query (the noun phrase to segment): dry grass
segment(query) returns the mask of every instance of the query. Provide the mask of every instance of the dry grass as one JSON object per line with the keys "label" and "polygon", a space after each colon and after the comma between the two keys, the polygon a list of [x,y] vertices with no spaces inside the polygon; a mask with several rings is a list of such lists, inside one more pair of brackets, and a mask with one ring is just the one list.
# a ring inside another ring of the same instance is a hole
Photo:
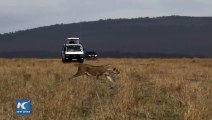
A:
{"label": "dry grass", "polygon": [[[121,72],[121,74],[115,78],[115,84],[110,83],[110,82],[102,77],[100,81],[92,77],[85,77],[71,78],[77,69],[72,63],[64,64],[59,59],[0,59],[0,119],[23,119],[21,120],[30,119],[41,120],[52,119],[56,120],[81,119],[111,120],[136,119],[156,119],[160,120],[164,119],[189,120],[208,120],[212,118],[212,59],[101,59],[97,61],[86,61],[87,64],[99,65],[106,64],[111,64],[117,67]],[[32,114],[25,116],[17,116],[15,109],[15,100],[20,98],[30,98],[32,101]]]}

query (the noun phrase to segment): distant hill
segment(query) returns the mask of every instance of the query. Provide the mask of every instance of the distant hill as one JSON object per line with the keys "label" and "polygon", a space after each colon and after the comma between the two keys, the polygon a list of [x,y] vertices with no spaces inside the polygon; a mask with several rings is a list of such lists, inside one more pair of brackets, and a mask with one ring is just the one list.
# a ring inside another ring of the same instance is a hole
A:
{"label": "distant hill", "polygon": [[81,38],[81,42],[84,46],[86,50],[94,50],[98,52],[102,57],[212,57],[212,17],[196,17],[174,16],[169,16],[167,17],[146,18],[124,19],[109,19],[96,21],[75,23],[69,24],[60,24],[15,32],[13,33],[0,34],[0,57],[60,57],[61,48],[63,44],[67,37],[76,37],[76,36]]}

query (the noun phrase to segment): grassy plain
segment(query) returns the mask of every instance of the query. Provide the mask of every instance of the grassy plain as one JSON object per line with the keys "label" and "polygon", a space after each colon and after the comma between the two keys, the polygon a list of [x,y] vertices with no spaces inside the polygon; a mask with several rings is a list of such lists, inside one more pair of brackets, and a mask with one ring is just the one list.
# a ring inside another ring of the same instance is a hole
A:
{"label": "grassy plain", "polygon": [[[121,74],[115,77],[115,85],[103,77],[97,80],[93,77],[87,77],[83,76],[76,78],[72,78],[77,70],[73,63],[64,64],[58,59],[0,59],[0,119],[11,120],[15,119],[26,120],[30,119],[41,120],[46,120],[50,119],[55,120],[62,120],[75,119],[79,120],[83,119],[94,120],[117,120],[130,119],[134,120],[147,119],[163,120],[167,119],[174,120],[210,120],[212,116],[212,59],[134,59],[114,59],[107,58],[94,61],[85,61],[86,64],[99,65],[110,64],[116,67],[120,70]],[[16,115],[16,109],[15,100],[22,98],[30,98],[32,101],[32,115],[20,116]]]}

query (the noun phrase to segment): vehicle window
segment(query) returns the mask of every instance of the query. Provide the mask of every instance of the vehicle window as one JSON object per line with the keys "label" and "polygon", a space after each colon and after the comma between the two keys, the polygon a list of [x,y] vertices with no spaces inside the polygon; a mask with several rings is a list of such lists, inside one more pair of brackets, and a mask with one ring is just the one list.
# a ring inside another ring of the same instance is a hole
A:
{"label": "vehicle window", "polygon": [[74,46],[67,46],[66,49],[67,47],[67,52],[80,51],[81,51],[81,47],[76,45]]}

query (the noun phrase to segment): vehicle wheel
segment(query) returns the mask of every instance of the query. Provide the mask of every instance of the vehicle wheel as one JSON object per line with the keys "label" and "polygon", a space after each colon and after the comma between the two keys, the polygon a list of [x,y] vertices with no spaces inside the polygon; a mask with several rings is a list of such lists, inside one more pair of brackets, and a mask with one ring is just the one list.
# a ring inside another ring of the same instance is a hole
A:
{"label": "vehicle wheel", "polygon": [[62,62],[64,63],[68,62],[64,59],[62,59]]}

